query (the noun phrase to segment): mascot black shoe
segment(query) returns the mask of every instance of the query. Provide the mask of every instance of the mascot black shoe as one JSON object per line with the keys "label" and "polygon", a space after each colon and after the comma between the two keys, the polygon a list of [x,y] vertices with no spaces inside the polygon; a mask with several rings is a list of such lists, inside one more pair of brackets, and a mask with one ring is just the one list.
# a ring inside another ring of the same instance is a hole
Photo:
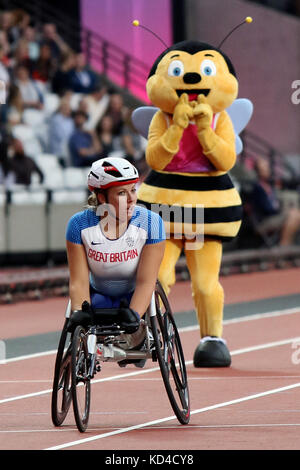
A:
{"label": "mascot black shoe", "polygon": [[[241,199],[228,173],[235,164],[237,155],[242,149],[242,143],[238,135],[248,122],[252,113],[252,103],[246,99],[237,99],[238,83],[234,67],[229,58],[220,48],[198,41],[183,41],[164,50],[154,63],[150,71],[146,86],[148,97],[154,106],[137,108],[131,116],[135,127],[148,141],[146,149],[146,160],[151,170],[138,190],[138,203],[161,215],[167,235],[165,252],[158,276],[167,296],[176,279],[175,266],[183,250],[190,275],[192,292],[201,338],[211,337],[210,341],[202,340],[195,352],[194,367],[228,367],[231,362],[229,351],[222,339],[224,295],[219,279],[222,256],[223,242],[232,240],[237,234],[241,226],[242,212]],[[253,21],[249,17],[241,24]]]}
{"label": "mascot black shoe", "polygon": [[204,337],[200,342],[194,353],[193,363],[195,367],[229,367],[231,364],[231,357],[225,341],[223,339],[214,337]]}

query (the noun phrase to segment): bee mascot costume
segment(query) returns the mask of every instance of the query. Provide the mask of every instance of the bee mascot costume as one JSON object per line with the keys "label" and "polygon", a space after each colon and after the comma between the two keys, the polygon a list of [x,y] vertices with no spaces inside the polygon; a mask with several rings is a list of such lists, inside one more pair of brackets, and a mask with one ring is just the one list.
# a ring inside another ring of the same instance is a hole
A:
{"label": "bee mascot costume", "polygon": [[[242,209],[240,197],[227,173],[236,163],[236,139],[234,126],[226,109],[235,102],[238,92],[238,83],[233,65],[230,60],[220,49],[205,43],[190,40],[178,43],[166,49],[153,64],[146,84],[147,94],[155,108],[138,108],[132,118],[134,124],[142,134],[143,120],[151,121],[147,135],[146,161],[152,170],[139,188],[138,197],[139,203],[161,213],[169,233],[164,256],[159,273],[159,279],[167,294],[175,281],[175,265],[183,249],[191,279],[192,291],[200,329],[200,342],[194,353],[194,367],[228,367],[231,363],[231,357],[225,341],[222,337],[224,294],[219,278],[222,255],[222,242],[236,236],[241,225]],[[184,222],[184,234],[181,226],[178,220]],[[251,17],[242,22],[252,22]],[[132,24],[140,26],[136,19]],[[201,234],[203,242],[198,242]],[[171,208],[175,210],[173,217]],[[185,212],[186,207],[191,208]]]}

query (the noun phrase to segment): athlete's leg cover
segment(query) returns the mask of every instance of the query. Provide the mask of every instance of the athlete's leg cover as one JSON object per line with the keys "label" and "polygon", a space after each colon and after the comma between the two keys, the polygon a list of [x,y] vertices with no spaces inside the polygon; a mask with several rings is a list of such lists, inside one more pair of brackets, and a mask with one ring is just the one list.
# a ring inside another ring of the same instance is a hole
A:
{"label": "athlete's leg cover", "polygon": [[179,240],[171,238],[166,240],[165,250],[163,259],[160,267],[159,272],[158,278],[161,283],[166,295],[168,295],[171,287],[175,284],[176,279],[175,270],[175,266],[180,256],[182,249],[184,245],[184,241],[180,239]]}
{"label": "athlete's leg cover", "polygon": [[213,240],[207,240],[201,249],[197,250],[185,250],[187,265],[189,270],[192,283],[192,291],[199,323],[200,327],[200,333],[201,337],[210,336],[222,337],[222,332],[224,297],[223,289],[219,282],[219,274],[222,256],[222,246],[221,242]]}
{"label": "athlete's leg cover", "polygon": [[[222,336],[223,309],[224,299],[223,289],[219,282],[219,273],[222,256],[222,243],[214,240],[205,241],[201,249],[193,250],[189,249],[185,250],[186,259],[191,279],[193,296],[199,324],[201,337],[208,336]],[[174,284],[176,279],[175,274],[175,266],[178,259],[184,246],[184,240],[168,239],[166,245],[164,256],[159,271],[159,279],[167,295]]]}
{"label": "athlete's leg cover", "polygon": [[[225,342],[221,339],[222,333],[224,298],[223,289],[219,282],[219,274],[222,256],[222,246],[221,242],[213,240],[205,240],[202,249],[192,250],[189,242],[185,250],[187,265],[190,273],[193,296],[200,328],[200,336],[205,339],[196,348],[193,361],[195,367],[228,367],[231,363],[231,359],[230,354]],[[175,266],[178,259],[185,244],[184,240],[167,239],[164,257],[159,272],[159,279],[167,295],[176,279],[175,274]],[[209,343],[206,339],[210,339]]]}

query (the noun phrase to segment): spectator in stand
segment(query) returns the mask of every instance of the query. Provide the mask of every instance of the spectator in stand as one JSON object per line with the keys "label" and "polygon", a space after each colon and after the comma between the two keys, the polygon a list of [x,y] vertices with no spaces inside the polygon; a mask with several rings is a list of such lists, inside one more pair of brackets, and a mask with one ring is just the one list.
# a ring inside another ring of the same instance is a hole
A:
{"label": "spectator in stand", "polygon": [[9,57],[10,53],[10,47],[9,43],[7,39],[7,35],[5,31],[1,30],[0,31],[0,44],[2,47],[3,53],[2,62],[5,66],[9,67],[10,65],[10,61]]}
{"label": "spectator in stand", "polygon": [[62,61],[60,66],[56,71],[52,79],[51,86],[53,92],[61,96],[67,91],[72,89],[71,88],[70,76],[70,72],[75,66],[75,54],[71,51],[63,55]]}
{"label": "spectator in stand", "polygon": [[300,228],[300,210],[297,208],[292,208],[282,209],[280,201],[275,191],[270,182],[271,180],[271,169],[269,161],[263,158],[257,158],[255,165],[255,169],[257,174],[257,181],[254,185],[252,193],[250,197],[250,201],[259,229],[261,233],[278,232],[280,237],[279,245],[284,246],[291,245],[293,242],[296,234]]}
{"label": "spectator in stand", "polygon": [[0,138],[0,185],[4,185],[4,187],[8,188],[15,182],[15,178],[11,167],[11,163],[9,158],[8,155],[8,135],[2,132],[1,131]]}
{"label": "spectator in stand", "polygon": [[63,40],[58,33],[55,24],[51,23],[44,24],[41,45],[46,44],[50,47],[51,51],[52,58],[56,60],[58,63],[62,56],[64,54],[70,51],[69,47]]}
{"label": "spectator in stand", "polygon": [[92,92],[95,88],[97,80],[96,75],[93,71],[90,70],[86,63],[86,61],[83,53],[77,53],[75,59],[75,66],[70,72],[69,76],[71,88],[73,92],[87,94]]}
{"label": "spectator in stand", "polygon": [[131,116],[133,110],[127,109],[125,113],[124,124],[122,132],[121,139],[122,145],[128,157],[133,164],[139,168],[139,172],[143,172],[145,167],[145,163],[144,158],[145,154],[146,142],[141,135],[137,132],[132,123]]}
{"label": "spectator in stand", "polygon": [[16,38],[20,38],[22,37],[24,33],[26,28],[28,27],[31,22],[31,18],[30,16],[25,10],[21,9],[16,9],[12,11],[13,23],[13,29],[15,32],[15,36]]}
{"label": "spectator in stand", "polygon": [[50,45],[46,44],[41,45],[40,49],[40,53],[39,57],[32,66],[32,74],[31,72],[32,79],[43,82],[46,85],[50,84],[56,70],[56,62],[52,58]]}
{"label": "spectator in stand", "polygon": [[12,11],[4,11],[1,13],[0,20],[0,29],[6,33],[8,42],[11,48],[12,47],[13,47],[18,40],[20,35],[18,30],[14,24],[14,16]]}
{"label": "spectator in stand", "polygon": [[21,123],[22,121],[23,105],[23,101],[22,96],[20,90],[16,85],[12,84],[9,90],[9,94],[7,100],[7,122],[8,126],[13,126]]}
{"label": "spectator in stand", "polygon": [[30,60],[35,61],[39,58],[40,52],[40,46],[38,41],[36,37],[36,29],[32,26],[28,25],[24,31],[23,38],[23,40],[27,42],[28,49],[28,53]]}
{"label": "spectator in stand", "polygon": [[0,80],[5,83],[7,89],[9,85],[11,80],[9,72],[7,66],[5,65],[5,61],[4,48],[2,44],[0,44]]}
{"label": "spectator in stand", "polygon": [[97,124],[101,120],[107,109],[109,104],[110,98],[106,87],[98,85],[91,93],[86,96],[85,101],[87,105],[87,110],[89,117],[88,121],[86,124],[85,128],[89,130],[94,130]]}
{"label": "spectator in stand", "polygon": [[[86,100],[86,95],[84,95],[84,97],[80,99],[80,100],[76,108],[74,109],[77,111],[82,111],[86,114],[88,119],[89,119],[88,106],[88,104]],[[84,125],[84,129],[86,130],[86,127],[88,120],[87,120]]]}
{"label": "spectator in stand", "polygon": [[74,122],[71,116],[71,110],[69,98],[66,97],[61,100],[60,106],[57,112],[51,117],[49,125],[49,151],[54,154],[58,156],[63,167],[67,166],[67,157],[66,153],[69,140],[74,131]]}
{"label": "spectator in stand", "polygon": [[98,124],[96,130],[99,140],[101,147],[101,154],[103,157],[116,150],[120,150],[119,137],[116,137],[113,133],[113,121],[111,115],[104,115]]}
{"label": "spectator in stand", "polygon": [[12,59],[12,65],[13,67],[17,67],[22,65],[28,69],[31,76],[32,67],[34,63],[30,58],[29,55],[29,48],[28,43],[25,39],[21,38],[18,42],[15,49]]}
{"label": "spectator in stand", "polygon": [[6,34],[0,31],[0,121],[7,122],[7,97],[11,84],[11,75],[10,60],[8,56],[9,47],[7,50],[7,44],[8,44],[5,40]]}
{"label": "spectator in stand", "polygon": [[99,159],[99,153],[101,149],[100,143],[96,134],[94,131],[85,131],[84,126],[89,116],[83,111],[77,110],[74,114],[75,131],[70,138],[69,142],[69,146],[71,161],[72,166],[77,167],[81,167],[90,166],[95,160]]}
{"label": "spectator in stand", "polygon": [[110,101],[107,112],[106,114],[110,115],[113,121],[113,131],[114,135],[119,136],[121,135],[123,128],[125,117],[127,110],[127,109],[124,105],[123,96],[119,93],[115,92],[113,93],[112,93],[110,97]]}
{"label": "spectator in stand", "polygon": [[30,78],[28,69],[22,65],[18,65],[15,70],[16,80],[15,78],[15,83],[18,87],[21,93],[24,108],[28,108],[43,109],[43,94],[40,88],[36,82]]}
{"label": "spectator in stand", "polygon": [[43,182],[44,176],[40,169],[34,161],[34,160],[29,157],[25,155],[23,145],[21,141],[16,138],[12,140],[11,150],[12,152],[12,156],[10,160],[10,167],[11,171],[14,175],[16,185],[17,184],[21,184],[27,186],[31,184],[31,178],[34,173],[38,174],[41,183]]}

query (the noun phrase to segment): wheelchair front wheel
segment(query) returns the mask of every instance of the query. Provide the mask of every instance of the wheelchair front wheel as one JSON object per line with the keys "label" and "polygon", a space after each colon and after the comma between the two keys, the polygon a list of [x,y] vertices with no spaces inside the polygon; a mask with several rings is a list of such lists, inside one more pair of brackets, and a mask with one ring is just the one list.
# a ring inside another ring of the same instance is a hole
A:
{"label": "wheelchair front wheel", "polygon": [[91,387],[90,378],[88,374],[89,370],[89,359],[86,330],[81,326],[77,326],[73,335],[72,343],[71,362],[71,385],[73,404],[73,409],[77,427],[80,432],[85,432],[88,424],[89,418],[91,394]]}
{"label": "wheelchair front wheel", "polygon": [[151,316],[150,318],[156,353],[164,383],[171,405],[177,418],[181,424],[188,424],[190,417],[190,402],[186,368],[184,356],[180,338],[167,297],[159,282],[156,284],[155,294],[156,316]]}
{"label": "wheelchair front wheel", "polygon": [[56,358],[54,375],[52,391],[51,410],[52,421],[54,425],[58,427],[62,424],[66,417],[70,407],[72,399],[71,390],[71,356],[70,347],[71,335],[67,330],[68,319],[66,319],[61,335],[58,347]]}

